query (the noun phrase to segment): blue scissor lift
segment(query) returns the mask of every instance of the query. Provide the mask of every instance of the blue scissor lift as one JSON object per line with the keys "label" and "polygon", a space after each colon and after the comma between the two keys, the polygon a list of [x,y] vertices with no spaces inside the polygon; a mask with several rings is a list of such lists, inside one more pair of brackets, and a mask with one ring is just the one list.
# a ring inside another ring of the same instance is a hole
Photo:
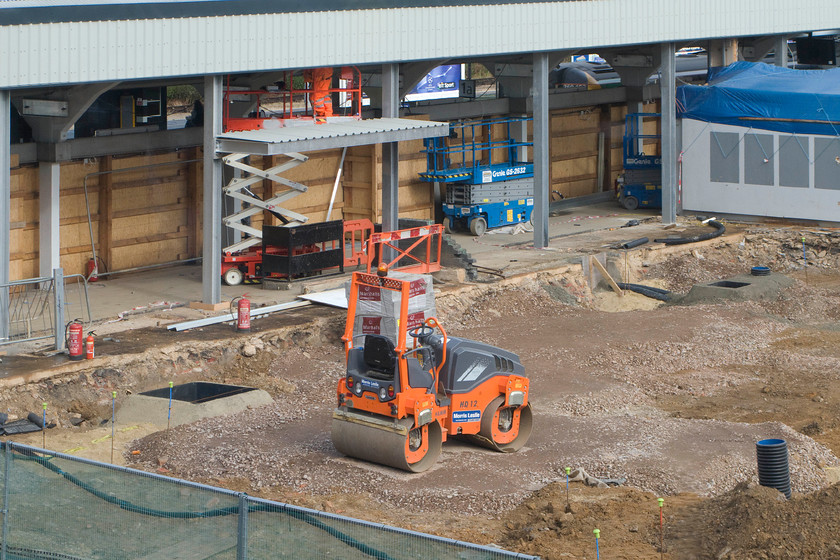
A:
{"label": "blue scissor lift", "polygon": [[620,204],[629,210],[634,210],[640,207],[651,208],[661,208],[661,178],[662,166],[661,155],[655,154],[646,154],[643,146],[644,140],[660,140],[660,134],[644,134],[643,127],[645,120],[658,119],[662,116],[658,113],[631,113],[626,115],[625,126],[625,132],[623,138],[623,166],[625,171],[619,178],[617,188],[617,194]]}
{"label": "blue scissor lift", "polygon": [[446,183],[446,195],[443,207],[443,225],[447,233],[457,230],[469,230],[475,235],[482,235],[487,229],[529,221],[533,208],[533,163],[520,160],[521,155],[534,143],[515,140],[511,128],[525,126],[531,118],[520,117],[456,123],[450,124],[450,134],[448,138],[437,137],[424,140],[428,171],[419,174],[423,181]]}

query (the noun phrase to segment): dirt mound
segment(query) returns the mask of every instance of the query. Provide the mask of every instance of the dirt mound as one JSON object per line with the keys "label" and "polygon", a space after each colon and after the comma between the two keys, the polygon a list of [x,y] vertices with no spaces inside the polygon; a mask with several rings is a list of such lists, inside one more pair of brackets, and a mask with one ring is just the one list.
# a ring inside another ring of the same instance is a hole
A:
{"label": "dirt mound", "polygon": [[[657,497],[653,494],[623,487],[603,489],[591,488],[574,483],[570,485],[570,498],[567,506],[565,481],[547,485],[505,517],[503,547],[526,553],[537,554],[546,560],[565,558],[595,558],[594,528],[600,530],[599,550],[604,558],[660,559],[660,521]],[[663,513],[676,508],[686,508],[700,499],[688,493],[667,498]],[[666,539],[665,546],[667,552],[668,544]],[[667,553],[664,558],[672,558]]]}
{"label": "dirt mound", "polygon": [[836,515],[840,504],[840,485],[834,485],[811,494],[795,495],[789,501],[775,489],[743,483],[723,495],[691,505],[678,512],[673,523],[666,528],[666,539],[679,544],[673,549],[674,558],[705,560],[820,558],[840,558],[840,518]]}

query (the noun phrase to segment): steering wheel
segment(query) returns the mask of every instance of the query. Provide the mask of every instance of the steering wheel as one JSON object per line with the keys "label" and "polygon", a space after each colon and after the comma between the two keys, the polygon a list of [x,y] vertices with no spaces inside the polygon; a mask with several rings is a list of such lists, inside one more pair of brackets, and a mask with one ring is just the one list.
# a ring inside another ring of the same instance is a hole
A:
{"label": "steering wheel", "polygon": [[435,330],[431,327],[426,325],[421,325],[408,330],[407,334],[416,339],[421,339],[429,336],[433,334]]}

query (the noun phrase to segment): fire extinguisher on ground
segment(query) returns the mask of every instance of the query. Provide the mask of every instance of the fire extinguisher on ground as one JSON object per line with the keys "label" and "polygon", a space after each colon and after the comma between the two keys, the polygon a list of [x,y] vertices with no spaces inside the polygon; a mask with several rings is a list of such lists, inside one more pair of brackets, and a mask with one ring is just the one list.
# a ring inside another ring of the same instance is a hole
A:
{"label": "fire extinguisher on ground", "polygon": [[77,361],[83,359],[83,325],[81,321],[76,319],[68,324],[66,339],[70,360]]}
{"label": "fire extinguisher on ground", "polygon": [[[232,308],[236,303],[236,330],[241,332],[250,331],[250,312],[251,306],[249,300],[243,296],[239,296],[231,300],[231,308]],[[231,309],[232,315],[234,311]]]}
{"label": "fire extinguisher on ground", "polygon": [[92,359],[95,357],[94,350],[94,332],[90,331],[85,341],[85,359]]}

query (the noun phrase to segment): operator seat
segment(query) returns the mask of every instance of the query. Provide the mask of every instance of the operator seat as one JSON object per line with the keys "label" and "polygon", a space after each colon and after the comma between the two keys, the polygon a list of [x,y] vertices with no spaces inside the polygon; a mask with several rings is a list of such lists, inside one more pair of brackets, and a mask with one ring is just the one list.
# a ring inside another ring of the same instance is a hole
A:
{"label": "operator seat", "polygon": [[390,378],[394,378],[395,372],[397,355],[395,349],[394,343],[387,336],[366,334],[363,352],[363,358],[366,365],[376,374],[380,377],[384,374]]}

